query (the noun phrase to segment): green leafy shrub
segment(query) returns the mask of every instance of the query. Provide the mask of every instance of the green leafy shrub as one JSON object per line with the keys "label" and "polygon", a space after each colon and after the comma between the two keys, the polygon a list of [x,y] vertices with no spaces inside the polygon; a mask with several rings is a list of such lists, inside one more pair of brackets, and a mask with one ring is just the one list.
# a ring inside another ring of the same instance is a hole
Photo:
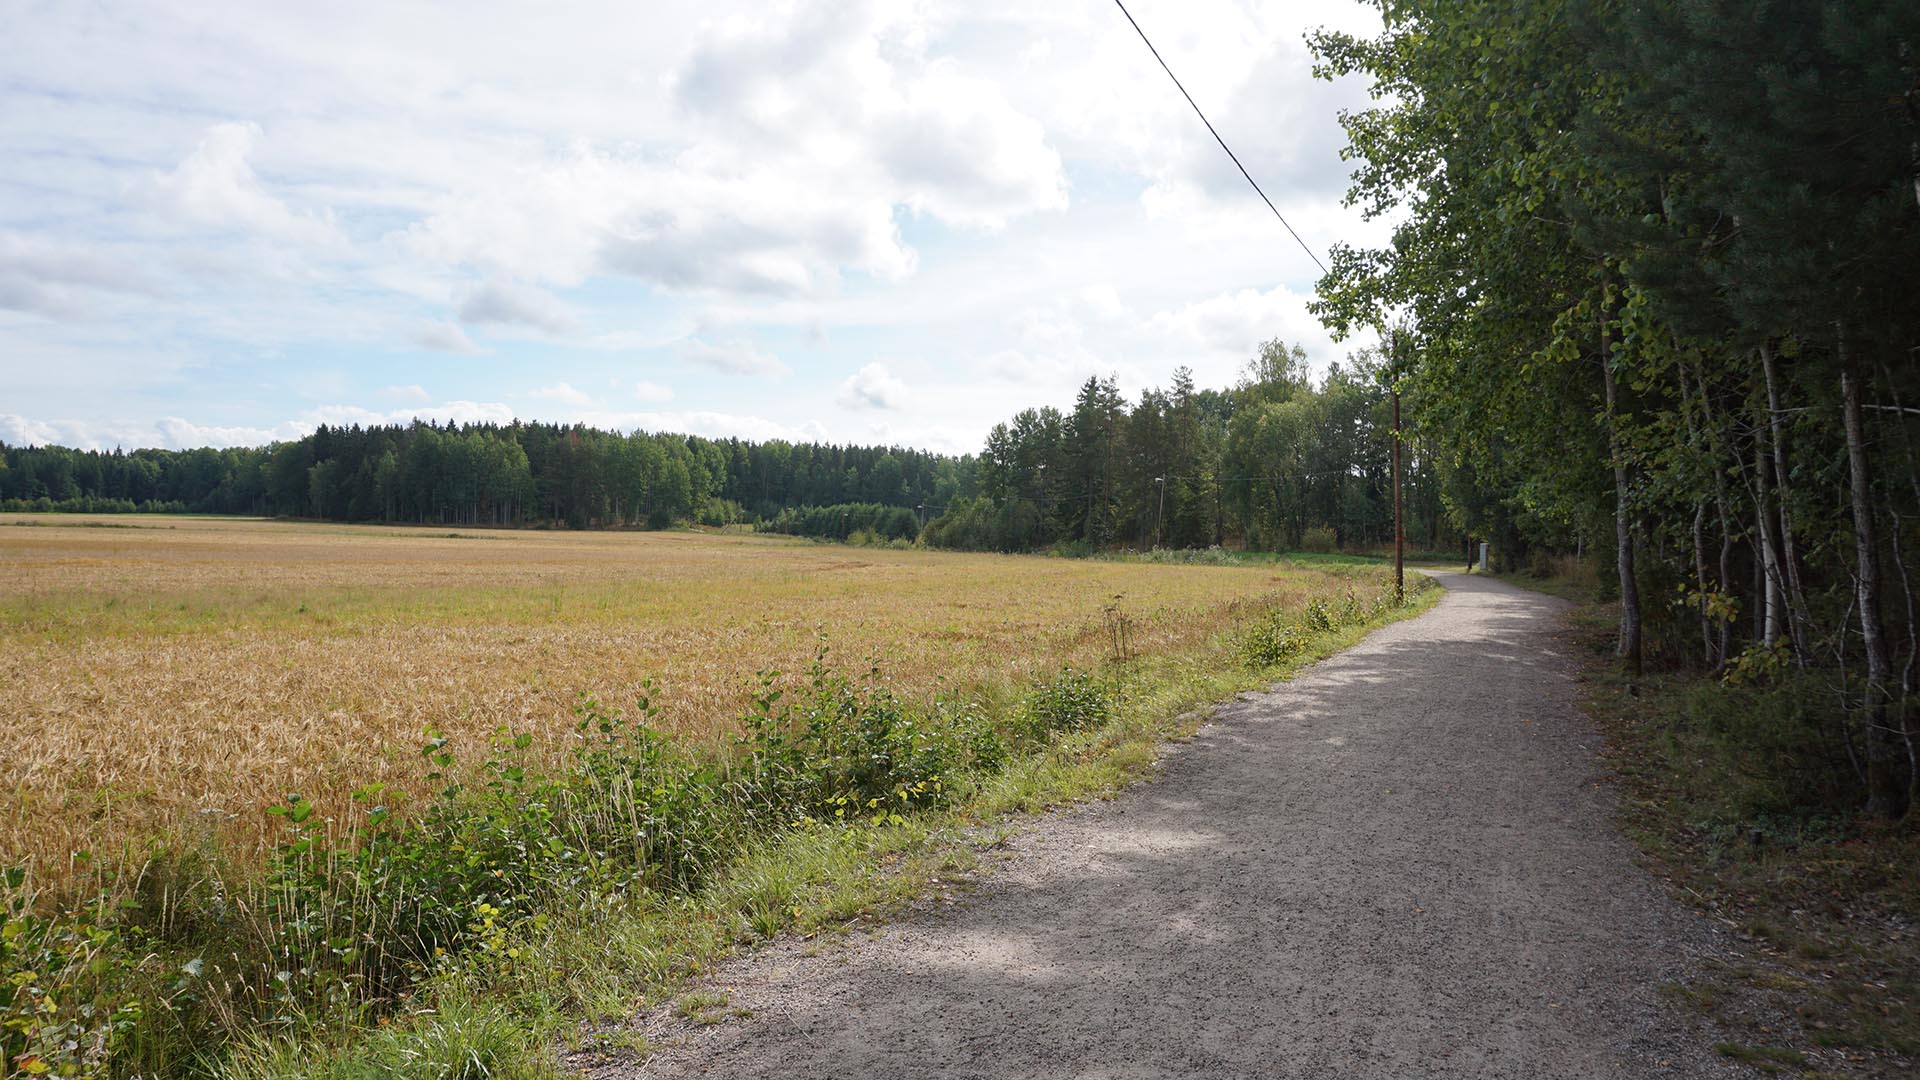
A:
{"label": "green leafy shrub", "polygon": [[[1390,588],[1365,599],[1351,591],[1337,603],[1314,599],[1296,616],[1284,611],[1273,612],[1241,638],[1240,652],[1247,666],[1254,669],[1272,667],[1293,659],[1305,652],[1316,636],[1347,627],[1363,624],[1386,615],[1406,601],[1397,602]],[[1407,599],[1432,586],[1429,579],[1417,577],[1408,582]]]}
{"label": "green leafy shrub", "polygon": [[762,689],[737,741],[743,765],[734,788],[762,817],[783,821],[798,816],[847,818],[851,810],[926,805],[943,789],[943,776],[961,762],[966,742],[954,728],[919,717],[888,688],[873,667],[858,681],[828,667],[824,645],[816,655],[804,692],[790,698],[774,686],[775,674],[762,672]]}
{"label": "green leafy shrub", "polygon": [[908,507],[871,503],[846,503],[827,506],[790,507],[756,525],[756,530],[761,531],[844,541],[860,535],[868,545],[884,544],[894,540],[913,540],[921,530],[916,512]]}
{"label": "green leafy shrub", "polygon": [[0,874],[0,1056],[8,1076],[109,1077],[115,1052],[139,1020],[140,1003],[125,994],[122,986],[137,954],[113,925],[111,904],[103,898],[54,918],[34,914],[24,871],[14,867]]}
{"label": "green leafy shrub", "polygon": [[747,515],[739,503],[733,500],[710,496],[699,505],[695,518],[700,525],[711,527],[724,527],[745,521]]}
{"label": "green leafy shrub", "polygon": [[[465,948],[506,949],[509,930],[563,896],[604,895],[638,889],[687,892],[738,848],[741,814],[728,802],[720,770],[683,750],[650,724],[656,710],[645,695],[632,719],[584,697],[575,709],[577,742],[560,767],[545,773],[527,764],[531,736],[498,731],[471,787],[450,783],[430,805],[402,826],[382,802],[378,786],[355,792],[356,818],[343,829],[314,817],[313,805],[296,795],[269,811],[285,820],[287,833],[269,858],[262,905],[265,943],[274,971],[261,1006],[283,1018],[313,1012],[329,1015],[395,999],[446,956]],[[449,777],[454,760],[444,737],[431,733],[421,752],[435,780]]]}
{"label": "green leafy shrub", "polygon": [[1812,822],[1845,819],[1853,809],[1857,783],[1848,760],[1829,736],[1839,708],[1832,690],[1815,677],[1782,666],[1765,685],[1702,681],[1686,687],[1668,718],[1665,750],[1695,773],[1693,808],[1696,824],[1712,832],[1740,833],[1754,828],[1795,832]]}
{"label": "green leafy shrub", "polygon": [[1224,566],[1244,565],[1258,558],[1225,549],[1215,544],[1206,548],[1153,548],[1139,556],[1143,561],[1162,564]]}
{"label": "green leafy shrub", "polygon": [[1302,627],[1311,632],[1327,632],[1337,628],[1343,622],[1339,613],[1323,599],[1313,599],[1304,609],[1299,620]]}
{"label": "green leafy shrub", "polygon": [[1242,654],[1248,667],[1257,669],[1276,666],[1300,654],[1311,640],[1311,634],[1300,626],[1278,620],[1270,620],[1249,632],[1242,641]]}
{"label": "green leafy shrub", "polygon": [[1113,716],[1113,702],[1108,692],[1091,674],[1064,667],[1060,672],[1039,685],[1023,699],[1016,713],[1015,726],[1020,733],[1033,740],[1044,741],[1056,732],[1084,730],[1107,722]]}

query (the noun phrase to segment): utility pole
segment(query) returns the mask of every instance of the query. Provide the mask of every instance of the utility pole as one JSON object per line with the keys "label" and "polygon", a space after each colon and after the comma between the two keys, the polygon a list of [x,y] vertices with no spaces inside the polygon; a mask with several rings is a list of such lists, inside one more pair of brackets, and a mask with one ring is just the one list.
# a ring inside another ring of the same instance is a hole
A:
{"label": "utility pole", "polygon": [[1164,518],[1165,476],[1154,478],[1159,485],[1159,503],[1156,518],[1156,526],[1154,547],[1158,549],[1161,545],[1162,527]]}
{"label": "utility pole", "polygon": [[1404,602],[1404,537],[1401,475],[1402,465],[1400,402],[1399,391],[1395,388],[1392,392],[1393,424],[1393,473],[1395,552],[1395,591],[1396,603]]}
{"label": "utility pole", "polygon": [[1400,399],[1397,376],[1399,335],[1396,330],[1392,341],[1394,356],[1389,368],[1394,374],[1394,382],[1391,389],[1393,434],[1392,455],[1394,509],[1395,576],[1395,604],[1404,603],[1404,538],[1402,492],[1402,456]]}

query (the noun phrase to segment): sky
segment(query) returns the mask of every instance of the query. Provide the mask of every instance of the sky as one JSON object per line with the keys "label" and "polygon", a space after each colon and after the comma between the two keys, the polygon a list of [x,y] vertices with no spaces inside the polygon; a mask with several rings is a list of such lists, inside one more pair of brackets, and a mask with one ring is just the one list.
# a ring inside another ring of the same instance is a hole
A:
{"label": "sky", "polygon": [[[1201,386],[1229,386],[1264,339],[1303,344],[1320,370],[1366,340],[1334,344],[1306,308],[1318,270],[1245,183],[1110,0],[737,3],[138,3],[0,3],[0,442],[107,448],[260,445],[329,424],[532,419],[710,435],[896,444],[954,453],[976,451],[990,427],[1025,406],[1066,405],[1088,375],[1113,376],[1130,397],[1187,365]],[[1378,17],[1353,3],[1136,0],[1128,6],[1209,117],[1309,246],[1380,242],[1383,226],[1340,204],[1350,174],[1337,112],[1367,107],[1364,85],[1314,80],[1303,35],[1318,26],[1371,33]]]}

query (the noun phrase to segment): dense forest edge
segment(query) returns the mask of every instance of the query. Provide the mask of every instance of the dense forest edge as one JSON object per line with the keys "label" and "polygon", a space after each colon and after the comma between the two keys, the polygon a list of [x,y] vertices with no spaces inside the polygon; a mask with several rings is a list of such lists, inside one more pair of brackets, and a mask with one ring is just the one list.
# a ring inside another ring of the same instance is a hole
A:
{"label": "dense forest edge", "polygon": [[1724,1054],[1802,1075],[1906,1076],[1920,1066],[1920,1008],[1912,930],[1920,915],[1920,861],[1914,847],[1920,797],[1920,567],[1920,67],[1920,6],[1896,0],[1755,5],[1713,0],[1412,4],[1377,0],[1385,30],[1375,37],[1329,32],[1310,37],[1322,76],[1368,79],[1373,102],[1342,115],[1355,168],[1347,201],[1393,226],[1382,246],[1335,245],[1313,307],[1337,334],[1378,327],[1388,342],[1387,378],[1404,393],[1432,452],[1460,479],[1445,492],[1455,522],[1546,582],[1579,579],[1605,655],[1589,699],[1627,783],[1629,828],[1693,901],[1740,926],[1752,949],[1722,986],[1680,995],[1727,1020],[1730,984],[1773,984],[1777,999]]}
{"label": "dense forest edge", "polygon": [[[934,547],[1011,552],[1058,548],[1086,552],[1122,548],[1244,546],[1264,550],[1337,550],[1392,542],[1390,397],[1375,356],[1362,353],[1313,380],[1305,351],[1275,340],[1261,346],[1235,387],[1198,390],[1186,369],[1129,403],[1111,378],[1088,378],[1069,408],[1028,408],[993,429],[980,454],[956,457],[900,447],[719,439],[538,423],[322,427],[306,437],[259,448],[109,451],[0,446],[0,511],[181,512],[298,517],[333,521],[590,528],[753,525],[766,531],[857,542],[921,542]],[[1424,548],[1450,547],[1457,535],[1444,510],[1441,465],[1410,430],[1404,472],[1409,536]]]}

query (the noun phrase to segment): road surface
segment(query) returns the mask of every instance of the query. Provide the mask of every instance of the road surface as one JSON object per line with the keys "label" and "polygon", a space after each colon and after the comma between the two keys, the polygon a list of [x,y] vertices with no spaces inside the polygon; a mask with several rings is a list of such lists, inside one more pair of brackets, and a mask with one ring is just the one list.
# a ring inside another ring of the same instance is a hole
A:
{"label": "road surface", "polygon": [[655,1051],[642,1062],[598,1070],[598,1077],[1075,1078],[1614,1078],[1743,1076],[1659,990],[1723,947],[1710,923],[1676,905],[1641,867],[1613,824],[1614,796],[1596,759],[1597,733],[1575,707],[1574,662],[1557,620],[1562,602],[1482,577],[1439,574],[1450,591],[1430,613],[1386,628],[1290,681],[1222,705],[1193,741],[1169,749],[1158,775],[1113,800],[1038,818],[1014,845],[1018,851],[954,907],[912,915],[821,955],[788,941],[724,965],[708,980],[750,1016],[700,1028],[662,1013],[642,1019]]}

